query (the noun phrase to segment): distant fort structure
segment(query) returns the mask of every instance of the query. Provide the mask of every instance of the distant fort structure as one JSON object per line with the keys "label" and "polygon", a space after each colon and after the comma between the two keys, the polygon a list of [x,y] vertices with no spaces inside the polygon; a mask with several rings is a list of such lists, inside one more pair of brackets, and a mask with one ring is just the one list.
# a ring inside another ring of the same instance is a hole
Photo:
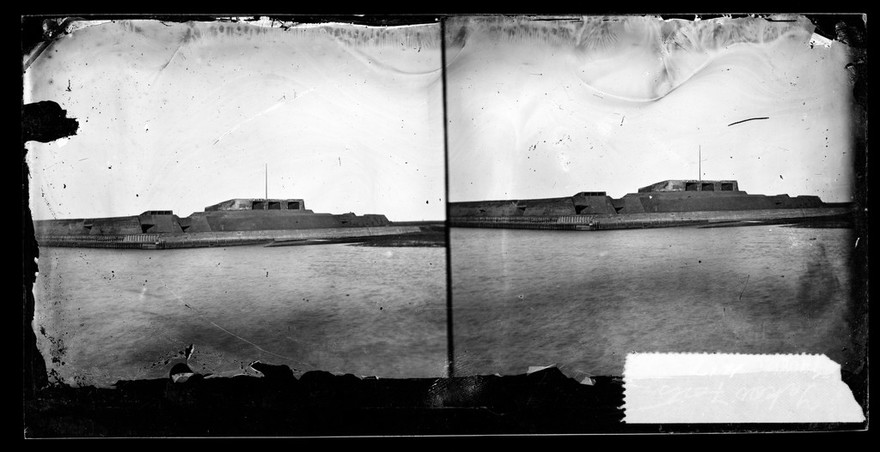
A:
{"label": "distant fort structure", "polygon": [[339,214],[319,213],[306,209],[304,199],[235,198],[206,207],[203,212],[196,212],[187,217],[180,218],[170,210],[150,210],[133,216],[77,219],[43,220],[34,221],[36,239],[40,246],[60,246],[157,249],[233,245],[302,240],[319,240],[405,234],[419,232],[420,228],[409,223],[396,225],[380,214],[356,215],[352,213]]}
{"label": "distant fort structure", "polygon": [[610,197],[603,191],[580,192],[572,196],[555,198],[460,202],[450,203],[450,225],[460,227],[591,230],[700,225],[729,225],[755,223],[788,223],[823,220],[846,220],[853,211],[852,203],[824,203],[818,196],[754,195],[741,191],[736,180],[665,180],[638,189],[638,193],[629,193],[618,199]]}

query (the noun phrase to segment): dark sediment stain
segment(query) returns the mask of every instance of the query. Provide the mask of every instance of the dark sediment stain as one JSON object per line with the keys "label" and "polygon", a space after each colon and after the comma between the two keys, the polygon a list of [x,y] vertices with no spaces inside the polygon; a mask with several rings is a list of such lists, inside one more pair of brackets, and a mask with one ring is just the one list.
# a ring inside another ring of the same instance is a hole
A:
{"label": "dark sediment stain", "polygon": [[[25,145],[28,141],[48,142],[76,134],[79,125],[75,119],[67,118],[66,113],[56,102],[45,101],[23,105],[22,110],[22,156],[22,237],[23,277],[23,332],[24,336],[23,353],[23,385],[25,399],[33,397],[36,391],[50,384],[44,360],[36,344],[36,335],[32,326],[35,308],[33,292],[38,266],[35,260],[38,256],[38,249],[34,233],[33,220],[29,205],[29,171],[26,160],[27,149]],[[63,353],[63,345],[58,350],[58,356],[52,356],[53,360],[59,360]]]}
{"label": "dark sediment stain", "polygon": [[[333,374],[323,371],[310,371],[295,379],[287,366],[254,362],[250,366],[259,370],[265,377],[203,378],[174,384],[169,378],[117,382],[114,389],[54,387],[47,389],[44,397],[27,404],[26,409],[33,420],[27,429],[31,437],[123,436],[302,435],[338,435],[516,433],[529,424],[532,431],[552,433],[604,431],[627,428],[622,422],[623,382],[618,378],[597,377],[594,385],[582,385],[553,368],[527,375],[504,376],[474,376],[455,378],[423,378],[399,380]],[[78,411],[76,418],[58,415],[72,408]]]}
{"label": "dark sediment stain", "polygon": [[23,105],[22,110],[22,142],[35,141],[46,143],[65,137],[75,135],[79,125],[77,120],[66,116],[67,112],[54,101],[42,101]]}

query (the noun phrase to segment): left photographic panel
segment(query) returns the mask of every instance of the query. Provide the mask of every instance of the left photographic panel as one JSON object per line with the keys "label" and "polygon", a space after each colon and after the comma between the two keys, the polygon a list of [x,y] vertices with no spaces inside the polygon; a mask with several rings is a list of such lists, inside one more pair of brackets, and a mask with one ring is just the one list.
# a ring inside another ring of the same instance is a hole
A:
{"label": "left photographic panel", "polygon": [[45,25],[64,25],[61,33],[40,43],[24,57],[24,109],[54,105],[78,124],[75,134],[49,142],[28,141],[29,201],[39,253],[33,327],[51,382],[80,386],[108,387],[121,380],[185,377],[261,376],[254,362],[288,366],[297,376],[311,370],[387,378],[442,377],[447,372],[445,187],[440,30],[439,22],[380,26],[327,22],[305,24],[261,18],[190,21],[47,19]]}

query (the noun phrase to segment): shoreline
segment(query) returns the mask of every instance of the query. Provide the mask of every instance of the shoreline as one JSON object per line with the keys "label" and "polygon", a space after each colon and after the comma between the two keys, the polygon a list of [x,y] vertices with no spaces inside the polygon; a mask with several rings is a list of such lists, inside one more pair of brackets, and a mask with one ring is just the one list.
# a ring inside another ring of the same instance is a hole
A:
{"label": "shoreline", "polygon": [[433,224],[429,225],[408,225],[404,224],[381,227],[355,228],[340,228],[220,232],[202,233],[103,235],[69,236],[37,236],[36,239],[40,247],[64,247],[155,250],[231,246],[277,246],[314,245],[338,243],[362,243],[366,246],[445,246],[445,226]]}

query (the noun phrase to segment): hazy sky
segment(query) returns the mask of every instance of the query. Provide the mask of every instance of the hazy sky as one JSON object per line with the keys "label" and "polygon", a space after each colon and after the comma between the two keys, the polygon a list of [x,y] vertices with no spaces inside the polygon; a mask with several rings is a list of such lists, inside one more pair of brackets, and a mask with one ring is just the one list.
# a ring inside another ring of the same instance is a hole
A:
{"label": "hazy sky", "polygon": [[[603,190],[615,198],[660,180],[698,178],[698,156],[701,148],[703,179],[737,179],[745,192],[764,194],[817,194],[827,201],[850,201],[852,180],[851,82],[845,66],[849,61],[847,46],[813,34],[814,26],[801,16],[794,22],[771,22],[758,18],[685,21],[633,16],[621,18],[591,18],[557,21],[489,17],[452,19],[447,25],[447,59],[450,201],[566,196],[582,191]],[[756,116],[769,118],[728,125]]]}
{"label": "hazy sky", "polygon": [[[76,30],[51,45],[25,72],[25,103],[52,99],[80,122],[78,135],[48,144],[30,142],[31,208],[36,219],[133,215],[150,209],[170,209],[182,217],[228,198],[264,196],[264,165],[268,163],[268,193],[275,198],[305,198],[307,207],[319,212],[385,213],[392,221],[444,219],[445,211],[442,86],[439,26],[371,27],[341,24],[281,26],[270,21],[170,23],[141,21],[79,22]],[[816,194],[828,201],[849,201],[852,182],[851,91],[848,47],[813,34],[813,24],[799,16],[795,22],[770,22],[760,18],[668,20],[645,16],[543,20],[490,17],[451,17],[447,23],[447,106],[449,145],[449,196],[451,201],[566,196],[581,191],[605,190],[615,198],[662,179],[698,178],[698,152],[701,148],[703,179],[736,179],[748,193]]]}
{"label": "hazy sky", "polygon": [[442,90],[439,24],[399,27],[370,27],[339,24],[303,25],[285,29],[267,20],[253,24],[222,22],[164,23],[148,20],[76,23],[76,30],[49,46],[25,73],[24,103],[53,100],[80,122],[78,135],[48,144],[29,142],[28,162],[32,175],[31,206],[35,219],[122,216],[155,209],[170,209],[182,217],[228,198],[265,196],[264,164],[268,164],[268,197],[304,199],[307,207],[317,212],[383,213],[393,220],[442,220],[445,216]]}

